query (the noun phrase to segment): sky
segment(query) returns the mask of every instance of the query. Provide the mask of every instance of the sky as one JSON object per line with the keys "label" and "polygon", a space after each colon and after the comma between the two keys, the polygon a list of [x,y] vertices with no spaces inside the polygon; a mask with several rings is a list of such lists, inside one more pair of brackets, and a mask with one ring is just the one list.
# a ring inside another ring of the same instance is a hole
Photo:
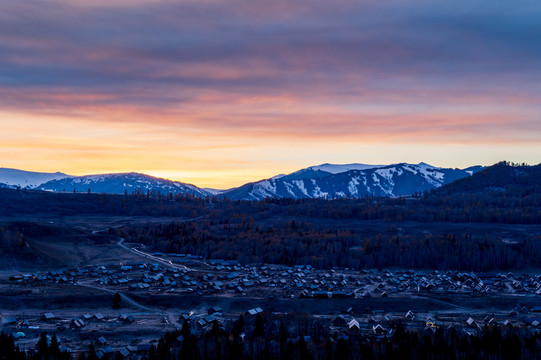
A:
{"label": "sky", "polygon": [[271,1],[245,0],[1,0],[0,11],[0,166],[36,171],[60,171],[74,175],[134,171],[191,183],[203,187],[226,188],[323,163],[355,163],[380,164],[425,162],[441,167],[465,167],[478,164],[489,165],[502,160],[535,164],[541,163],[541,6],[540,0],[462,1],[275,0]]}

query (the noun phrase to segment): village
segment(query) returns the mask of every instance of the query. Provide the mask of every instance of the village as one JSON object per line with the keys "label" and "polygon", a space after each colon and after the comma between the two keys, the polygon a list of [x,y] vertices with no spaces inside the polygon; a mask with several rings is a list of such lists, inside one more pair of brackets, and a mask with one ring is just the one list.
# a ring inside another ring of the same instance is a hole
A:
{"label": "village", "polygon": [[[197,255],[150,253],[139,247],[127,248],[139,261],[120,261],[120,263],[54,270],[45,272],[15,274],[0,280],[2,331],[12,333],[19,347],[32,351],[41,332],[56,333],[64,350],[77,351],[93,342],[101,355],[118,350],[126,357],[146,351],[164,332],[180,329],[186,320],[194,332],[208,331],[216,322],[222,326],[242,316],[248,317],[266,314],[277,316],[304,313],[325,325],[330,333],[343,337],[358,336],[372,336],[376,339],[391,336],[398,322],[408,328],[434,332],[437,328],[452,328],[474,335],[485,326],[518,327],[530,332],[541,331],[541,275],[521,273],[477,273],[450,271],[319,269],[304,265],[293,266],[262,264],[243,265],[233,261],[204,259]],[[22,305],[25,291],[31,295],[46,298],[67,291],[66,295],[54,305],[50,302]],[[96,299],[94,304],[78,304],[73,293],[82,292],[82,296]]]}

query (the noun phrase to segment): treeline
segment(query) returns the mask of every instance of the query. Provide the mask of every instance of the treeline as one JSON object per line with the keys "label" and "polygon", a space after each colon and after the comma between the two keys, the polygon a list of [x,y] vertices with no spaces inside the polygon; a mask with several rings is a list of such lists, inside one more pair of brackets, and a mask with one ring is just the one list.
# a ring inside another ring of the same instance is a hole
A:
{"label": "treeline", "polygon": [[13,336],[2,331],[0,334],[0,359],[26,360],[27,358],[25,353],[18,348],[15,344]]}
{"label": "treeline", "polygon": [[26,236],[20,231],[16,229],[14,230],[11,229],[6,225],[0,228],[0,248],[4,254],[12,254],[16,253],[18,254],[22,253],[27,252],[27,247]]}
{"label": "treeline", "polygon": [[41,334],[40,339],[36,345],[35,351],[29,354],[23,351],[17,346],[15,344],[13,336],[3,332],[0,332],[0,359],[11,360],[71,360],[70,353],[61,350],[59,341],[55,334],[49,337],[45,332]]}
{"label": "treeline", "polygon": [[[302,315],[287,315],[279,317],[267,314],[245,319],[241,316],[237,321],[229,321],[222,325],[215,321],[210,329],[202,332],[193,328],[187,320],[181,329],[171,333],[167,333],[148,351],[139,352],[142,359],[155,360],[230,360],[260,359],[277,360],[347,360],[351,359],[376,360],[396,359],[409,360],[445,360],[449,359],[512,360],[540,359],[541,351],[541,336],[539,332],[531,333],[524,329],[493,326],[487,326],[476,332],[459,331],[454,328],[423,329],[407,330],[398,322],[391,324],[384,334],[379,335],[354,332],[339,333],[330,331],[327,323],[321,320]],[[69,353],[60,351],[55,335],[48,341],[46,334],[42,334],[34,354],[26,354],[16,347],[12,337],[2,333],[0,337],[0,359],[20,359],[61,360],[70,358]],[[100,353],[92,343],[87,350],[74,354],[78,360],[98,360],[98,353],[103,360],[125,359],[119,352]]]}
{"label": "treeline", "polygon": [[206,214],[210,199],[203,199],[188,195],[184,196],[171,194],[165,195],[151,193],[145,194],[138,192],[122,195],[111,194],[77,193],[59,193],[29,190],[0,189],[0,215],[10,217],[46,214],[50,216],[91,215],[107,215],[167,217],[196,217]]}
{"label": "treeline", "polygon": [[189,253],[211,259],[235,260],[241,263],[268,263],[292,265],[311,265],[317,268],[331,268],[336,267],[357,269],[370,268],[382,268],[396,266],[404,268],[425,268],[445,270],[481,271],[520,269],[541,264],[541,237],[524,238],[514,243],[505,243],[500,238],[487,235],[473,238],[470,234],[455,235],[451,234],[422,235],[421,231],[401,236],[392,224],[387,232],[370,235],[366,232],[333,228],[333,224],[316,226],[308,222],[276,221],[272,225],[260,226],[249,219],[242,223],[234,225],[226,221],[222,224],[214,224],[208,220],[203,219],[194,222],[151,225],[141,228],[132,228],[122,229],[117,233],[131,242],[142,243],[165,253]]}
{"label": "treeline", "polygon": [[[200,360],[204,359],[237,360],[249,359],[290,360],[347,360],[351,359],[376,360],[423,360],[427,359],[438,360],[457,359],[504,360],[540,359],[541,335],[522,333],[518,330],[508,329],[501,330],[497,327],[485,327],[480,334],[471,334],[453,329],[421,330],[408,331],[400,324],[394,324],[392,334],[380,336],[353,334],[346,335],[337,333],[331,334],[321,329],[321,325],[308,320],[305,335],[292,335],[282,321],[273,321],[263,322],[262,318],[256,318],[255,326],[250,329],[245,329],[240,318],[231,329],[225,330],[215,323],[211,330],[199,336],[195,336],[186,331],[186,326],[180,333],[170,334],[159,340],[158,348],[150,353],[148,359],[166,360],[175,359]],[[182,343],[177,343],[176,334],[182,335]]]}
{"label": "treeline", "polygon": [[374,198],[325,200],[321,199],[267,199],[256,202],[248,201],[234,201],[222,200],[209,211],[209,216],[214,219],[229,218],[238,220],[249,217],[259,218],[280,215],[296,218],[301,217],[333,219],[382,220],[393,222],[411,221],[426,222],[525,224],[541,224],[541,192],[522,196],[514,195],[499,191],[488,191],[484,193],[461,194],[445,195],[435,191],[423,195],[395,198]]}

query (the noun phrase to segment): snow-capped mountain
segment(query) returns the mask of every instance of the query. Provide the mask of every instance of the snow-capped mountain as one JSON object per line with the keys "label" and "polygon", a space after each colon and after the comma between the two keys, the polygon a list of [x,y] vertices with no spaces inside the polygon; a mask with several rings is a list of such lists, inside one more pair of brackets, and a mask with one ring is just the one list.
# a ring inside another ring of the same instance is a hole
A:
{"label": "snow-capped mountain", "polygon": [[224,192],[220,195],[231,199],[260,200],[268,197],[289,198],[337,198],[375,196],[390,196],[409,195],[437,188],[443,185],[468,176],[482,169],[478,166],[465,169],[438,168],[424,163],[414,164],[401,163],[387,166],[358,164],[338,165],[326,164],[306,168],[285,176],[276,177],[245,185]]}
{"label": "snow-capped mountain", "polygon": [[38,173],[12,169],[0,168],[0,187],[17,187],[53,191],[83,192],[120,194],[140,192],[144,193],[181,194],[204,197],[211,196],[225,197],[236,200],[260,200],[268,197],[287,198],[337,198],[375,196],[390,196],[409,195],[437,188],[461,178],[467,177],[483,169],[482,165],[464,169],[439,168],[424,163],[414,164],[401,163],[389,165],[344,164],[346,165],[324,164],[305,168],[287,175],[278,175],[271,178],[248,184],[228,190],[203,189],[193,185],[138,173],[124,173],[78,176],[72,176],[61,173]]}
{"label": "snow-capped mountain", "polygon": [[90,175],[66,178],[57,180],[50,181],[40,185],[37,189],[52,191],[67,191],[86,192],[90,189],[91,193],[102,193],[123,194],[127,191],[128,194],[139,192],[147,193],[147,191],[164,195],[173,194],[179,194],[199,196],[204,196],[211,195],[210,193],[193,185],[137,173],[118,173],[112,174]]}
{"label": "snow-capped mountain", "polygon": [[15,188],[19,186],[22,188],[34,188],[48,181],[69,178],[70,176],[63,173],[58,172],[54,173],[50,173],[26,171],[8,168],[0,168],[0,184],[4,184],[4,187]]}

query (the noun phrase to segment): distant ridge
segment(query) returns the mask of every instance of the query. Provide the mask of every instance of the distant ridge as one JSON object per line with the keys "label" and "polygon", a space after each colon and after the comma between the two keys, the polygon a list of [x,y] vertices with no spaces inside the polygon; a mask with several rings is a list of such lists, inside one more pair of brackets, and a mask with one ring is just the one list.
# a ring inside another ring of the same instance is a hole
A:
{"label": "distant ridge", "polygon": [[210,192],[193,185],[161,178],[153,177],[149,175],[137,173],[115,173],[111,174],[89,175],[54,180],[41,184],[38,188],[42,190],[55,191],[74,191],[85,192],[89,190],[95,193],[105,193],[122,194],[126,193],[130,194],[138,191],[146,193],[148,192],[159,193],[163,195],[173,194],[192,195],[200,197],[211,195]]}
{"label": "distant ridge", "polygon": [[19,186],[22,188],[34,188],[48,181],[61,179],[70,177],[71,176],[60,172],[51,173],[43,172],[39,172],[25,171],[16,169],[8,168],[0,168],[0,183],[4,184],[7,187],[15,187]]}

